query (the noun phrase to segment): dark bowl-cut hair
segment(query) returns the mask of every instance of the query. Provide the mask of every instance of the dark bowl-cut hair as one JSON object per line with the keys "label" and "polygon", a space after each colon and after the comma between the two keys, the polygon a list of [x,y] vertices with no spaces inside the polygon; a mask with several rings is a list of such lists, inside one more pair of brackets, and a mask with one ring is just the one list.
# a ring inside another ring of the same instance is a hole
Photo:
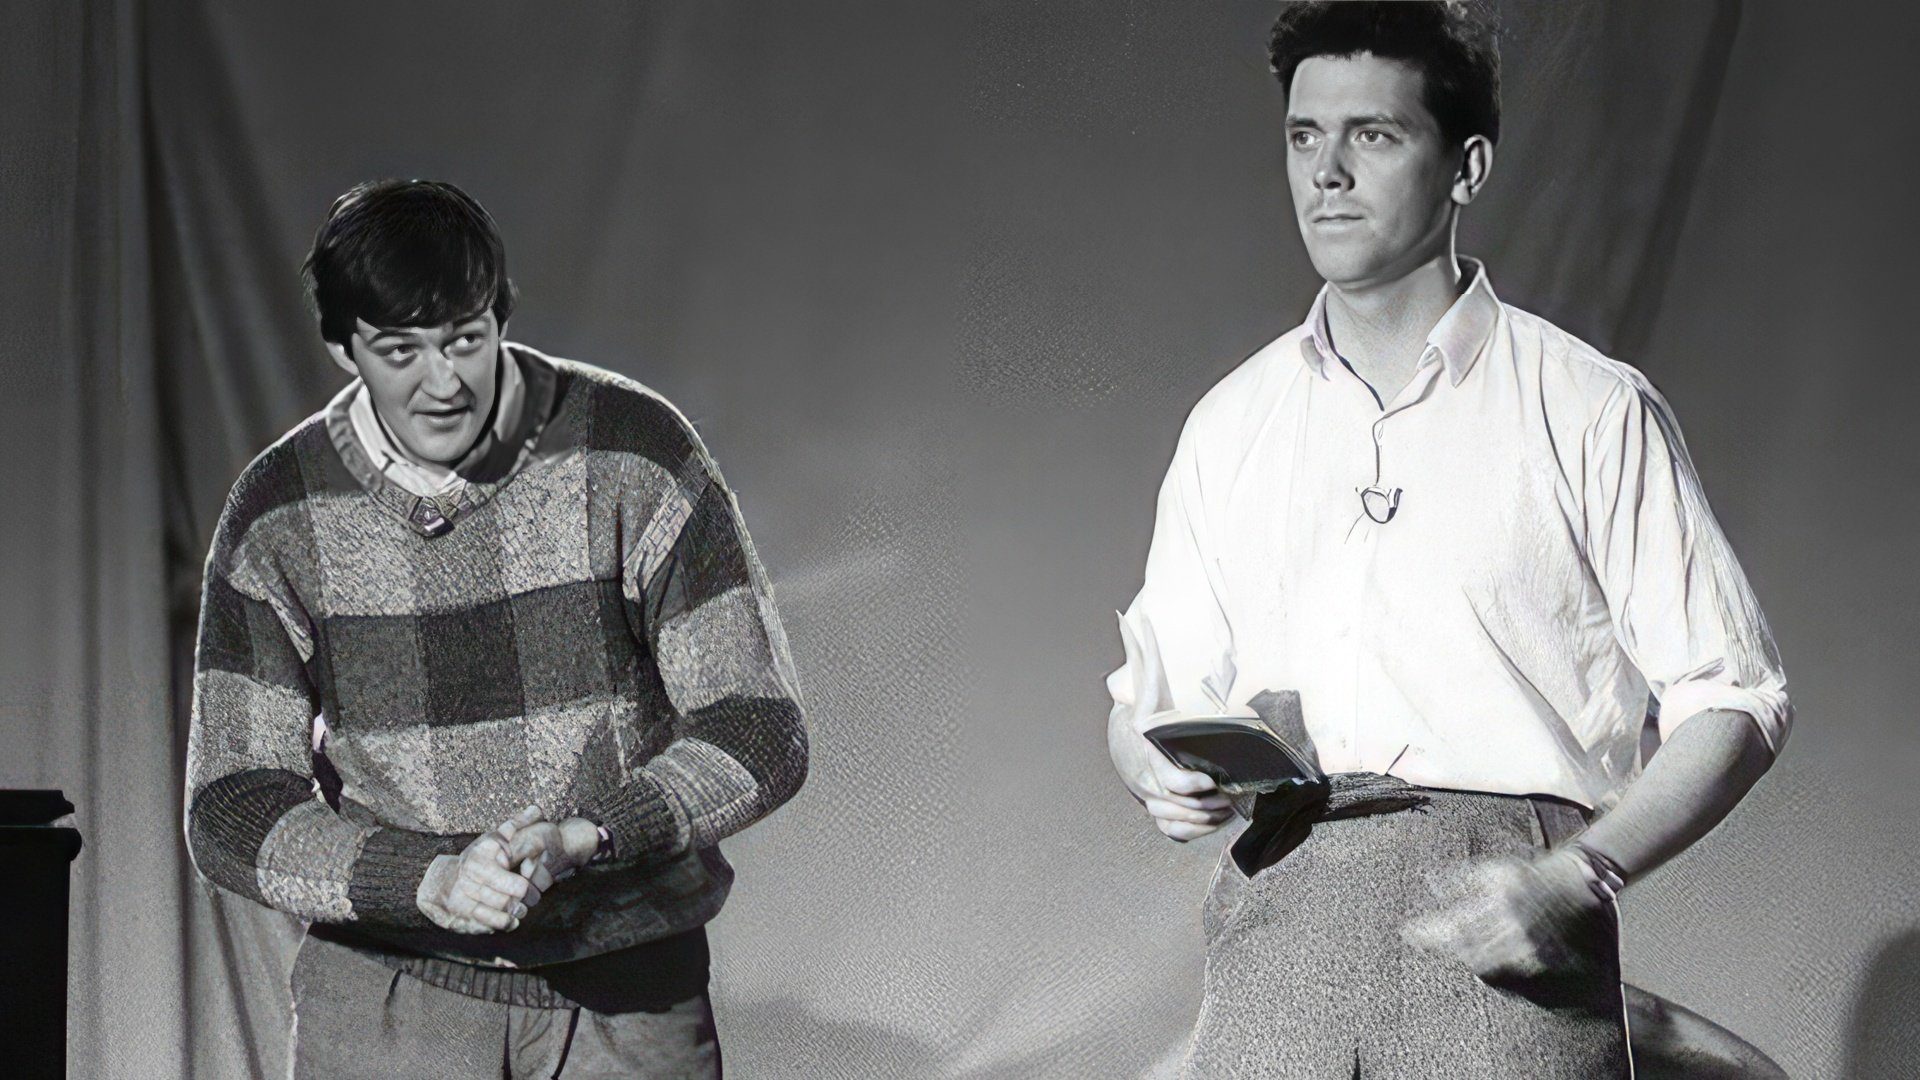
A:
{"label": "dark bowl-cut hair", "polygon": [[476,200],[448,182],[406,179],[362,182],[335,200],[303,265],[302,276],[324,340],[345,346],[359,318],[374,326],[436,326],[472,317],[490,308],[503,326],[513,311],[516,291],[508,275],[503,241],[491,216]]}
{"label": "dark bowl-cut hair", "polygon": [[1423,72],[1423,100],[1449,143],[1460,144],[1476,134],[1498,143],[1500,119],[1500,81],[1497,21],[1485,4],[1463,0],[1427,0],[1387,2],[1360,0],[1320,0],[1287,4],[1274,25],[1268,46],[1273,71],[1290,94],[1292,77],[1303,60],[1318,56],[1344,58],[1365,54],[1410,63]]}

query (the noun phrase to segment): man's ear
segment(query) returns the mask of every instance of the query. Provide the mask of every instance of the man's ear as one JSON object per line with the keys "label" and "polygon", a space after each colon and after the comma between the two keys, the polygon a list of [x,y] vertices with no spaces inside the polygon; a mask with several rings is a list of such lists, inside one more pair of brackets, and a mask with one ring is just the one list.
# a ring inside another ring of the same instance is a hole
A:
{"label": "man's ear", "polygon": [[1484,185],[1492,169],[1495,146],[1483,135],[1474,135],[1468,139],[1464,145],[1460,169],[1455,179],[1451,194],[1452,200],[1459,206],[1466,206],[1473,200]]}
{"label": "man's ear", "polygon": [[327,351],[337,365],[351,375],[358,376],[359,371],[350,354],[347,345],[331,341],[324,341]]}

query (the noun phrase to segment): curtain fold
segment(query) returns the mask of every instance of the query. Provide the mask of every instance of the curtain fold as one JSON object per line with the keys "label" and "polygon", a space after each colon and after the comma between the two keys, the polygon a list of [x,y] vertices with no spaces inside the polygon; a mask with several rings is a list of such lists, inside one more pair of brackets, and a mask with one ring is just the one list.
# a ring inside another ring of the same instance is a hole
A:
{"label": "curtain fold", "polygon": [[186,895],[179,821],[179,745],[170,715],[163,493],[156,423],[139,84],[141,7],[130,0],[88,4],[7,5],[7,124],[48,123],[63,137],[9,160],[7,192],[6,386],[0,428],[5,434],[6,637],[1,644],[9,699],[0,732],[0,785],[60,787],[73,802],[86,846],[72,868],[68,1066],[72,1075],[106,1077],[179,1076],[191,1031],[179,932]]}

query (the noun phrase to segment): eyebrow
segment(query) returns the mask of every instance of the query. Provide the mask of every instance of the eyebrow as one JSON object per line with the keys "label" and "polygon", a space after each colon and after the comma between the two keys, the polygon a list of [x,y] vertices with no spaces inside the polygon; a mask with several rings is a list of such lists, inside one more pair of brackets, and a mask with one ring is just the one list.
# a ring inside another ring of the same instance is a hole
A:
{"label": "eyebrow", "polygon": [[[1404,129],[1410,127],[1405,121],[1391,114],[1383,113],[1373,113],[1353,116],[1346,118],[1342,126],[1350,127],[1359,126],[1392,126]],[[1323,130],[1322,125],[1313,118],[1289,114],[1286,126],[1316,130]]]}
{"label": "eyebrow", "polygon": [[[395,328],[375,327],[375,333],[365,338],[370,346],[380,342],[384,339],[393,338],[405,341],[416,341],[428,339],[431,335],[417,328]],[[487,312],[483,311],[466,318],[448,324],[451,332],[457,333],[470,327],[474,324],[483,322]]]}

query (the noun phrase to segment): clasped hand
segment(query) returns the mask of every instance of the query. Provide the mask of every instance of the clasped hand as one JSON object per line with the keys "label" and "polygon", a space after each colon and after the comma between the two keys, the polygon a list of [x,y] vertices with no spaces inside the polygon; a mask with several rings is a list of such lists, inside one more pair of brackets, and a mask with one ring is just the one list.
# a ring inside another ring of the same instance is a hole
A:
{"label": "clasped hand", "polygon": [[432,861],[416,893],[417,906],[436,925],[458,933],[475,934],[513,931],[553,886],[591,858],[598,846],[598,829],[586,819],[571,818],[558,822],[546,821],[539,806],[528,806],[495,829],[476,838],[458,855],[440,855]]}

